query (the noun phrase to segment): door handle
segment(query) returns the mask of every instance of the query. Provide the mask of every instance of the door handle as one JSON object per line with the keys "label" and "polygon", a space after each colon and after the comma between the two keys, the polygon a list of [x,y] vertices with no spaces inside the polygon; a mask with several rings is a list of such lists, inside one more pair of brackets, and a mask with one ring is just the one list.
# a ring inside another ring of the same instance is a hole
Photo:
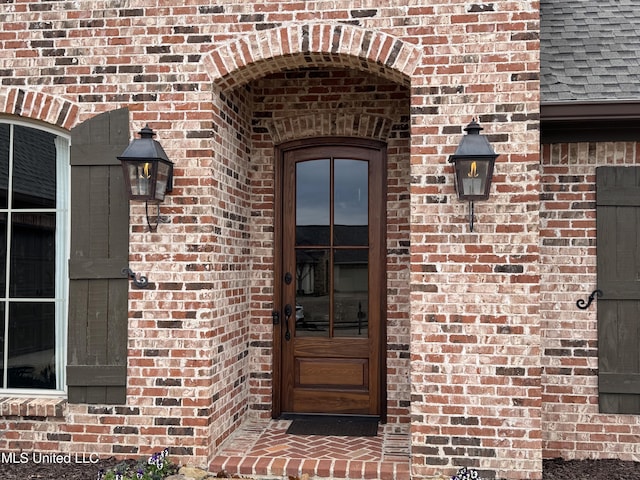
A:
{"label": "door handle", "polygon": [[289,341],[291,337],[291,334],[289,328],[289,319],[291,318],[292,312],[292,308],[290,304],[286,304],[284,308],[285,322],[285,340]]}

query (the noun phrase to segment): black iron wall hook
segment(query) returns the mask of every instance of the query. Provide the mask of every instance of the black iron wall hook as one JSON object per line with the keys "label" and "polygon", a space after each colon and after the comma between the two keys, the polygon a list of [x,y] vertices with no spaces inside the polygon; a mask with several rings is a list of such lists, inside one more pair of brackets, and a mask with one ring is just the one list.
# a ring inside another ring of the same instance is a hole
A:
{"label": "black iron wall hook", "polygon": [[138,288],[146,288],[149,283],[147,277],[135,273],[129,268],[122,269],[122,274],[128,276]]}
{"label": "black iron wall hook", "polygon": [[583,309],[583,310],[589,308],[589,307],[595,298],[596,296],[600,298],[603,294],[603,292],[599,289],[595,289],[589,296],[586,302],[582,299],[579,299],[576,303],[578,308]]}

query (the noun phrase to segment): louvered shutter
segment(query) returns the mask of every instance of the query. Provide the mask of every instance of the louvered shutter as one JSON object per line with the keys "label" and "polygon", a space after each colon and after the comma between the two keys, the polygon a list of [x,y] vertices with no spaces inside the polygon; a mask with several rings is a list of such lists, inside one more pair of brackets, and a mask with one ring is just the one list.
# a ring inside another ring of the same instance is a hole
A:
{"label": "louvered shutter", "polygon": [[597,302],[599,371],[599,406],[602,413],[640,414],[640,194],[640,167],[598,167],[597,172],[597,275],[598,287],[604,294]]}
{"label": "louvered shutter", "polygon": [[72,130],[71,156],[71,241],[69,275],[68,357],[67,369],[68,399],[71,403],[123,404],[126,400],[128,279],[121,272],[128,264],[129,205],[122,176],[122,168],[116,157],[123,152],[129,142],[129,113],[126,108],[94,116]]}

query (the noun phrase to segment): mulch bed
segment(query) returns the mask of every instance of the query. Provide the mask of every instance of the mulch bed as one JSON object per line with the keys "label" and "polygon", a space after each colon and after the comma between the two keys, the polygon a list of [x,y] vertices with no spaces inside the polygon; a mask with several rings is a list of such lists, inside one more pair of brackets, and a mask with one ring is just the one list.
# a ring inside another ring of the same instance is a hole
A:
{"label": "mulch bed", "polygon": [[[16,457],[15,462],[10,462],[10,458],[0,457],[0,480],[96,480],[100,470],[110,468],[122,462],[113,458],[101,459],[96,463],[86,463],[76,462],[73,457],[70,462],[56,463],[35,462],[29,457],[25,463],[20,463],[20,457]],[[614,459],[608,460],[573,460],[551,459],[544,461],[543,480],[631,480],[640,479],[640,462],[623,461]]]}
{"label": "mulch bed", "polygon": [[72,456],[69,458],[61,458],[61,463],[54,463],[43,461],[39,458],[33,458],[30,454],[22,458],[18,455],[13,460],[5,457],[0,457],[0,479],[7,480],[97,480],[100,470],[107,470],[123,461],[112,458],[100,459],[95,463],[91,463],[91,459],[76,458]]}
{"label": "mulch bed", "polygon": [[625,480],[640,479],[640,462],[626,461],[613,459],[597,460],[574,460],[550,459],[543,462],[543,480]]}

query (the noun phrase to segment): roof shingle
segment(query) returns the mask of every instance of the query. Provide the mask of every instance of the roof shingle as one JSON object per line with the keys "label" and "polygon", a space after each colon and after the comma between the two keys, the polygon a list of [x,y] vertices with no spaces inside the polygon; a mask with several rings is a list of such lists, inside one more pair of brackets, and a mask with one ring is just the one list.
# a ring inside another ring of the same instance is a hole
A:
{"label": "roof shingle", "polygon": [[640,100],[640,2],[636,0],[541,0],[541,94],[543,103],[567,102]]}

